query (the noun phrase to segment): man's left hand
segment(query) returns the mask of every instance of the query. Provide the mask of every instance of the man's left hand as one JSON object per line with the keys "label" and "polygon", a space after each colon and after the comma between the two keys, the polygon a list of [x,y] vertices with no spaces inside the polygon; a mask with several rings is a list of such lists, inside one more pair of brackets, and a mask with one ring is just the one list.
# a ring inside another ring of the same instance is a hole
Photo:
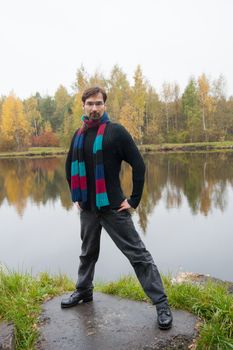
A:
{"label": "man's left hand", "polygon": [[123,210],[125,210],[131,208],[131,207],[128,202],[126,198],[121,204],[119,209],[117,211],[119,212]]}

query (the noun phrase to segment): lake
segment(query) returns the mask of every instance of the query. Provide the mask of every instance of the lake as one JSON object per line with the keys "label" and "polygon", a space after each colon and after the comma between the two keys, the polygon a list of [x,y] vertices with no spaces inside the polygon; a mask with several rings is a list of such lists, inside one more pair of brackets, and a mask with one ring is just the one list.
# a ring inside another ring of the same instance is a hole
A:
{"label": "lake", "polygon": [[[233,231],[232,227],[233,217],[233,152],[210,153],[157,153],[143,155],[146,165],[146,180],[141,204],[132,216],[135,225],[147,248],[151,253],[160,271],[165,274],[170,273],[174,275],[181,271],[185,271],[207,274],[225,280],[233,281]],[[47,271],[53,274],[61,272],[76,280],[81,244],[79,234],[80,230],[78,210],[72,205],[64,171],[65,157],[54,157],[52,158],[22,158],[0,159],[0,262],[4,263],[9,269],[21,272],[29,272],[34,275],[41,271]],[[115,280],[125,274],[135,273],[128,261],[113,243],[106,232],[102,229],[100,256],[96,266],[95,280],[100,281]],[[123,163],[121,175],[122,186],[127,196],[131,190],[131,168]]]}

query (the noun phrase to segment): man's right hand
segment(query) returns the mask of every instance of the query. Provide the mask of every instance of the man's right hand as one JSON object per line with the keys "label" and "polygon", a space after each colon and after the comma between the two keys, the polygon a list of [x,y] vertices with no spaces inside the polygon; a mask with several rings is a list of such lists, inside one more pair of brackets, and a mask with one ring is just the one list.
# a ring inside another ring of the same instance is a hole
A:
{"label": "man's right hand", "polygon": [[78,202],[74,202],[75,206],[80,210],[81,210],[81,208]]}

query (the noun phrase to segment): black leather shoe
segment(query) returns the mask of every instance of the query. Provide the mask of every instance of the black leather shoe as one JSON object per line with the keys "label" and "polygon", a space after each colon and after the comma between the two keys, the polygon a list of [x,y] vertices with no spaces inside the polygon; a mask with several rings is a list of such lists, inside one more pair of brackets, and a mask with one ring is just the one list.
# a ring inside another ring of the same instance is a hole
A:
{"label": "black leather shoe", "polygon": [[166,330],[171,328],[172,327],[172,323],[173,319],[172,313],[169,306],[168,305],[157,309],[157,315],[158,327],[161,329]]}
{"label": "black leather shoe", "polygon": [[93,295],[92,290],[90,291],[81,291],[75,290],[70,296],[69,298],[62,299],[61,303],[61,307],[64,308],[72,307],[73,306],[78,305],[81,301],[84,303],[89,302],[93,300]]}

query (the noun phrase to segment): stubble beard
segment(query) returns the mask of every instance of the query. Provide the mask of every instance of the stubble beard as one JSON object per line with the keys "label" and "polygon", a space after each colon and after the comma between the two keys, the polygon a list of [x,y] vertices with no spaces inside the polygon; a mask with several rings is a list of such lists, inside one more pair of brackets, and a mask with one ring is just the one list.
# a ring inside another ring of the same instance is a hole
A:
{"label": "stubble beard", "polygon": [[89,118],[92,120],[97,120],[101,118],[101,117],[100,113],[95,111],[96,112],[91,112]]}

